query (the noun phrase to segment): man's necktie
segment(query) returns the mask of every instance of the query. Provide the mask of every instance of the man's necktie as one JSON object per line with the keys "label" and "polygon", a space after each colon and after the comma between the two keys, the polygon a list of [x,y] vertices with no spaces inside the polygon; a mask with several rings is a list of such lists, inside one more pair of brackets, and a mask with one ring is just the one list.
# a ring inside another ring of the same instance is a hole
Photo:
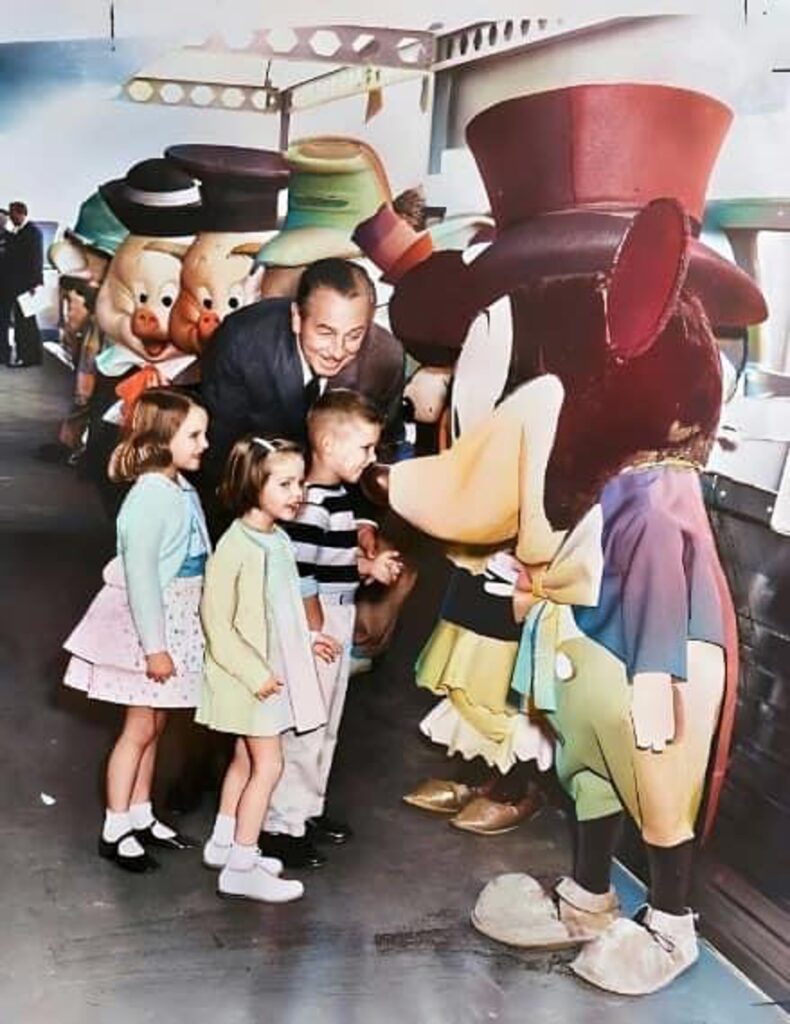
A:
{"label": "man's necktie", "polygon": [[309,410],[320,395],[320,378],[314,374],[304,386],[304,399],[305,409]]}

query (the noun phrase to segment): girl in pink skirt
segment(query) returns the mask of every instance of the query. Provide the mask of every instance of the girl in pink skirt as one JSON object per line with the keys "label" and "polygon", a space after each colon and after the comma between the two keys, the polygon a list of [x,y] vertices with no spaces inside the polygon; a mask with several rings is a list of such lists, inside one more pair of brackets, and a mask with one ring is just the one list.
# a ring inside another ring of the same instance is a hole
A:
{"label": "girl in pink skirt", "polygon": [[194,708],[199,700],[204,644],[199,616],[204,568],[210,545],[203,512],[195,490],[181,474],[198,469],[206,447],[207,413],[188,396],[173,390],[151,389],[143,393],[134,410],[132,421],[110,461],[109,474],[113,482],[134,482],[121,507],[117,522],[117,556],[104,568],[104,585],[64,646],[72,655],[63,682],[86,693],[89,698],[127,706],[123,728],[111,752],[107,767],[105,821],[99,841],[99,854],[132,872],[143,872],[158,866],[146,847],[184,849],[192,843],[155,818],[151,805],[151,791],[158,743],[169,708]]}

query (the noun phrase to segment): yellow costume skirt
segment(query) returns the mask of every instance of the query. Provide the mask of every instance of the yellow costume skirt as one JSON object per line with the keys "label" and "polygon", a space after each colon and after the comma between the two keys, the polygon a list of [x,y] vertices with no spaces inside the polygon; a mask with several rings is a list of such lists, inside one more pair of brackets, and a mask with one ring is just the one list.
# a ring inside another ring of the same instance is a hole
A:
{"label": "yellow costume skirt", "polygon": [[518,761],[535,760],[542,771],[552,764],[553,743],[539,715],[527,716],[506,703],[519,643],[487,637],[441,619],[416,662],[417,684],[444,698],[421,722],[420,728],[430,739],[448,748],[448,755],[459,753],[467,759],[479,756],[504,774]]}

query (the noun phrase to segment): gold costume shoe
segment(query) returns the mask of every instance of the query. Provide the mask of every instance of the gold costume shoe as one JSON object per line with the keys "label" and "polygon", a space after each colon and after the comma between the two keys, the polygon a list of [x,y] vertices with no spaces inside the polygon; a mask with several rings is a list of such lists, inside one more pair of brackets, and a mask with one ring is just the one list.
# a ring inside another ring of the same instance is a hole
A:
{"label": "gold costume shoe", "polygon": [[532,817],[541,810],[545,801],[542,793],[537,787],[531,788],[528,793],[522,800],[512,803],[497,802],[486,796],[478,796],[473,799],[456,815],[450,820],[449,824],[461,830],[481,835],[498,835],[511,831],[524,821]]}
{"label": "gold costume shoe", "polygon": [[431,778],[423,781],[411,792],[403,796],[404,802],[427,811],[440,814],[456,814],[460,811],[481,791],[482,787],[473,787],[459,782]]}

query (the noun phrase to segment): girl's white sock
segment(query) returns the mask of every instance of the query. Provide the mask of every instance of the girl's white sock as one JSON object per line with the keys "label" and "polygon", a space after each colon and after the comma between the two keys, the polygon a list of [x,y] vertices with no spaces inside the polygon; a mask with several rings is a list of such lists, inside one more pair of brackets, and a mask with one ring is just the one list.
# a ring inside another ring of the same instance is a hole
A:
{"label": "girl's white sock", "polygon": [[123,835],[133,830],[129,812],[114,812],[108,809],[105,811],[105,819],[102,831],[102,837],[105,841],[114,843]]}
{"label": "girl's white sock", "polygon": [[129,811],[130,820],[133,828],[139,831],[150,827],[155,838],[164,839],[172,838],[177,834],[174,830],[157,819],[153,813],[151,801],[131,805]]}
{"label": "girl's white sock", "polygon": [[226,815],[219,813],[216,817],[211,837],[212,841],[221,846],[229,846],[233,842],[235,831],[236,820],[235,816]]}
{"label": "girl's white sock", "polygon": [[[105,823],[101,830],[101,839],[108,843],[117,843],[120,838],[132,830],[132,824],[128,811],[116,811],[106,810],[105,815]],[[121,852],[133,857],[137,852],[142,853],[142,848],[134,838],[125,842],[134,844],[134,849],[128,849],[124,847]]]}
{"label": "girl's white sock", "polygon": [[133,828],[141,830],[149,827],[154,823],[155,819],[152,809],[151,800],[142,803],[132,804],[129,809],[129,814]]}
{"label": "girl's white sock", "polygon": [[256,862],[258,851],[255,845],[246,846],[233,842],[227,864],[228,869],[245,871],[253,868]]}

